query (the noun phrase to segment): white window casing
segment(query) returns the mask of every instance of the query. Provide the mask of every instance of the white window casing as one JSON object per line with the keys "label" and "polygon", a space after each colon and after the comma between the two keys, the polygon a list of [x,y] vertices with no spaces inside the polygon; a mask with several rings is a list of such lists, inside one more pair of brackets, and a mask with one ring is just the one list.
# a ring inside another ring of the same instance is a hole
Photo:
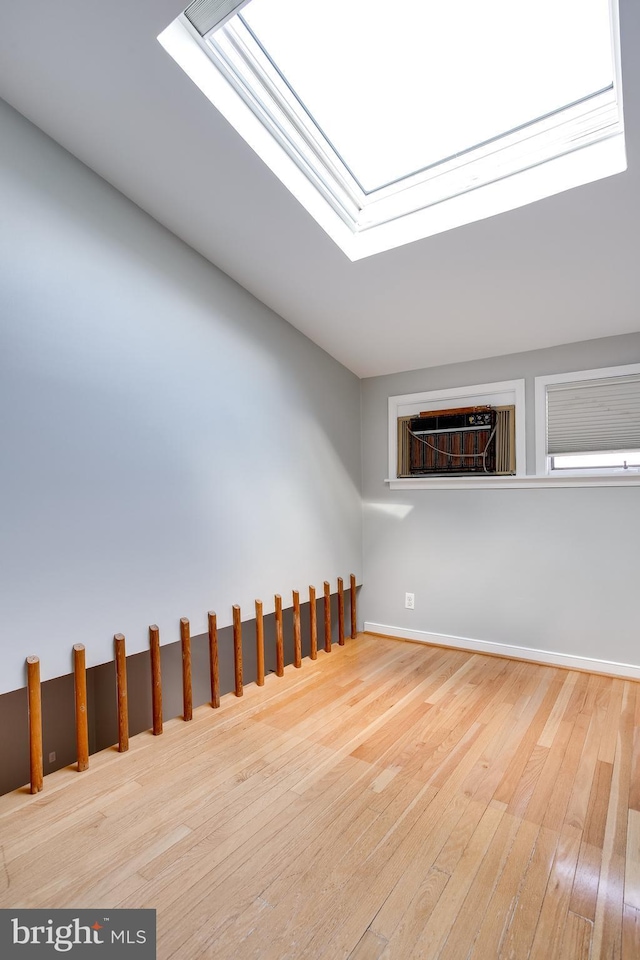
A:
{"label": "white window casing", "polygon": [[[388,473],[386,482],[391,490],[485,489],[636,486],[640,485],[640,468],[551,469],[551,457],[575,452],[585,453],[640,450],[640,363],[628,365],[545,376],[535,377],[535,416],[536,472],[527,474],[525,463],[526,444],[525,383],[522,379],[388,397]],[[422,411],[450,406],[485,405],[515,405],[516,476],[430,476],[398,477],[398,417],[416,416]],[[547,422],[547,397],[552,396],[552,448],[548,445]]]}
{"label": "white window casing", "polygon": [[[616,367],[574,372],[566,374],[537,377],[535,382],[536,400],[536,470],[539,475],[548,476],[553,473],[553,457],[568,454],[595,454],[608,452],[640,450],[640,363]],[[620,468],[605,468],[598,472],[609,473],[620,472]]]}
{"label": "white window casing", "polygon": [[[611,0],[610,19],[614,79],[611,83],[528,123],[465,149],[367,193],[287,83],[242,17],[232,13],[246,4],[226,0],[197,0],[188,16],[182,15],[157,38],[169,53],[352,261],[503,212],[626,169],[620,71],[617,1]],[[208,19],[221,18],[211,33],[201,36]]]}
{"label": "white window casing", "polygon": [[[419,393],[390,397],[388,403],[388,435],[389,439],[388,458],[388,482],[391,489],[434,489],[440,487],[450,488],[480,486],[500,486],[525,475],[525,380],[511,380],[454,388],[427,391]],[[398,478],[398,417],[417,416],[424,411],[447,407],[484,405],[499,406],[513,405],[515,409],[515,444],[516,476],[474,476],[450,477],[430,476],[410,478]]]}

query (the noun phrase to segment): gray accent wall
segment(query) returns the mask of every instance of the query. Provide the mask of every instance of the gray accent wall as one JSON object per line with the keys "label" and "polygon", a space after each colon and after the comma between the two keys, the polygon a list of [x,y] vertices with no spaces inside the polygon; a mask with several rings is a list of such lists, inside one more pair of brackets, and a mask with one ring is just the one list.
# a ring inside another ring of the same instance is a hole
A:
{"label": "gray accent wall", "polygon": [[[361,578],[360,387],[356,377],[20,116],[0,100],[0,694],[25,686],[25,656],[40,656],[43,681],[70,673],[72,644],[85,643],[89,667],[112,660],[114,632],[124,632],[130,655],[148,649],[148,624],[158,623],[163,644],[179,639],[179,618],[189,617],[193,636],[205,632],[207,610],[216,609],[221,629],[231,623],[234,602],[251,618],[255,597],[262,598],[266,615],[273,611],[273,596],[315,585],[354,573]],[[207,204],[214,223],[217,197],[194,198],[184,184],[185,205]]]}
{"label": "gray accent wall", "polygon": [[[631,334],[548,349],[362,380],[363,495],[364,503],[364,568],[361,609],[364,620],[393,628],[467,638],[640,666],[640,627],[637,598],[638,548],[640,541],[640,487],[391,491],[384,481],[388,474],[388,396],[520,378],[526,379],[527,433],[527,473],[534,473],[534,376],[640,362],[640,334]],[[405,592],[415,592],[415,610],[404,609]]]}

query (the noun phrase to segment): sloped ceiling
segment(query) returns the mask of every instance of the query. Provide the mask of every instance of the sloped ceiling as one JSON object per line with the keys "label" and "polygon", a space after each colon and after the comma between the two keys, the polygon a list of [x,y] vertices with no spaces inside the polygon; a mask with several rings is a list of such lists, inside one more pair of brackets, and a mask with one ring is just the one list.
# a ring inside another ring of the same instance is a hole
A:
{"label": "sloped ceiling", "polygon": [[361,377],[519,351],[638,330],[640,323],[640,3],[621,0],[623,82],[629,170],[624,174],[355,263],[347,259],[164,52],[155,38],[183,7],[179,0],[142,0],[99,3],[95,0],[32,0],[28,3],[3,3],[0,12],[0,96],[142,208]]}

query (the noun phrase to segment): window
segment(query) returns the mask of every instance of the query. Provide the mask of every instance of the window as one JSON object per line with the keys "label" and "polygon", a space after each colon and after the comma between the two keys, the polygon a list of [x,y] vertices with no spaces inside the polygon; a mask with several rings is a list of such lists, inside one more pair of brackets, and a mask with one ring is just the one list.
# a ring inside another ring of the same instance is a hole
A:
{"label": "window", "polygon": [[524,380],[514,380],[399,396],[389,398],[389,481],[392,489],[407,486],[431,488],[438,484],[468,485],[476,479],[483,483],[492,479],[499,483],[509,476],[524,474],[525,449],[524,398]]}
{"label": "window", "polygon": [[590,476],[640,473],[640,363],[611,368],[536,378],[536,423],[537,473],[548,476],[575,475]]}
{"label": "window", "polygon": [[533,439],[534,418],[525,416],[525,380],[513,380],[389,397],[388,404],[388,482],[390,489],[540,488],[545,487],[640,485],[640,363],[535,378],[535,427],[536,465],[528,474],[525,465],[526,427]]}
{"label": "window", "polygon": [[515,475],[515,405],[498,406],[486,404],[423,411],[416,417],[407,416],[398,418],[398,477],[493,475]]}
{"label": "window", "polygon": [[617,8],[613,0],[460,0],[456,3],[407,0],[394,17],[388,5],[365,0],[250,0],[198,0],[159,36],[159,41],[352,260],[507,210],[626,169],[617,47]]}

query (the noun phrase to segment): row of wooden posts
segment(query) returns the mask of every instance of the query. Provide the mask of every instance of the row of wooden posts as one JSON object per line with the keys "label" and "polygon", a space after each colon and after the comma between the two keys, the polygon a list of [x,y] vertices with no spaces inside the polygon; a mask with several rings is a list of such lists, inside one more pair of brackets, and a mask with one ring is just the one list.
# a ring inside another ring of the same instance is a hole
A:
{"label": "row of wooden posts", "polygon": [[[30,754],[30,787],[32,795],[43,790],[43,755],[40,662],[38,656],[28,656],[27,662]],[[77,759],[77,771],[85,771],[89,765],[89,748],[85,648],[82,643],[73,646]],[[117,633],[114,637],[118,715],[118,750],[125,753],[129,746],[129,732],[125,636]],[[149,628],[152,687],[153,734],[159,736],[163,731],[162,693],[159,628],[152,624]],[[182,618],[179,625],[181,634],[184,721],[191,721],[193,714],[190,624],[188,618]],[[211,703],[212,708],[220,707],[217,622],[216,612],[208,612],[208,621]],[[242,625],[240,605],[233,605],[233,622],[235,696],[242,697],[243,691]],[[264,685],[264,644],[263,603],[255,600],[257,685]],[[282,596],[275,595],[276,652],[276,676],[284,676],[284,642]],[[302,666],[300,598],[298,591],[293,591],[293,618],[294,668]],[[315,587],[309,586],[309,603],[310,659],[317,660],[318,640]],[[324,581],[324,650],[329,653],[332,647],[331,594],[330,582]],[[344,646],[345,636],[344,586],[342,577],[337,579],[338,607],[338,643]],[[352,573],[350,580],[351,637],[356,638],[356,577]]]}

